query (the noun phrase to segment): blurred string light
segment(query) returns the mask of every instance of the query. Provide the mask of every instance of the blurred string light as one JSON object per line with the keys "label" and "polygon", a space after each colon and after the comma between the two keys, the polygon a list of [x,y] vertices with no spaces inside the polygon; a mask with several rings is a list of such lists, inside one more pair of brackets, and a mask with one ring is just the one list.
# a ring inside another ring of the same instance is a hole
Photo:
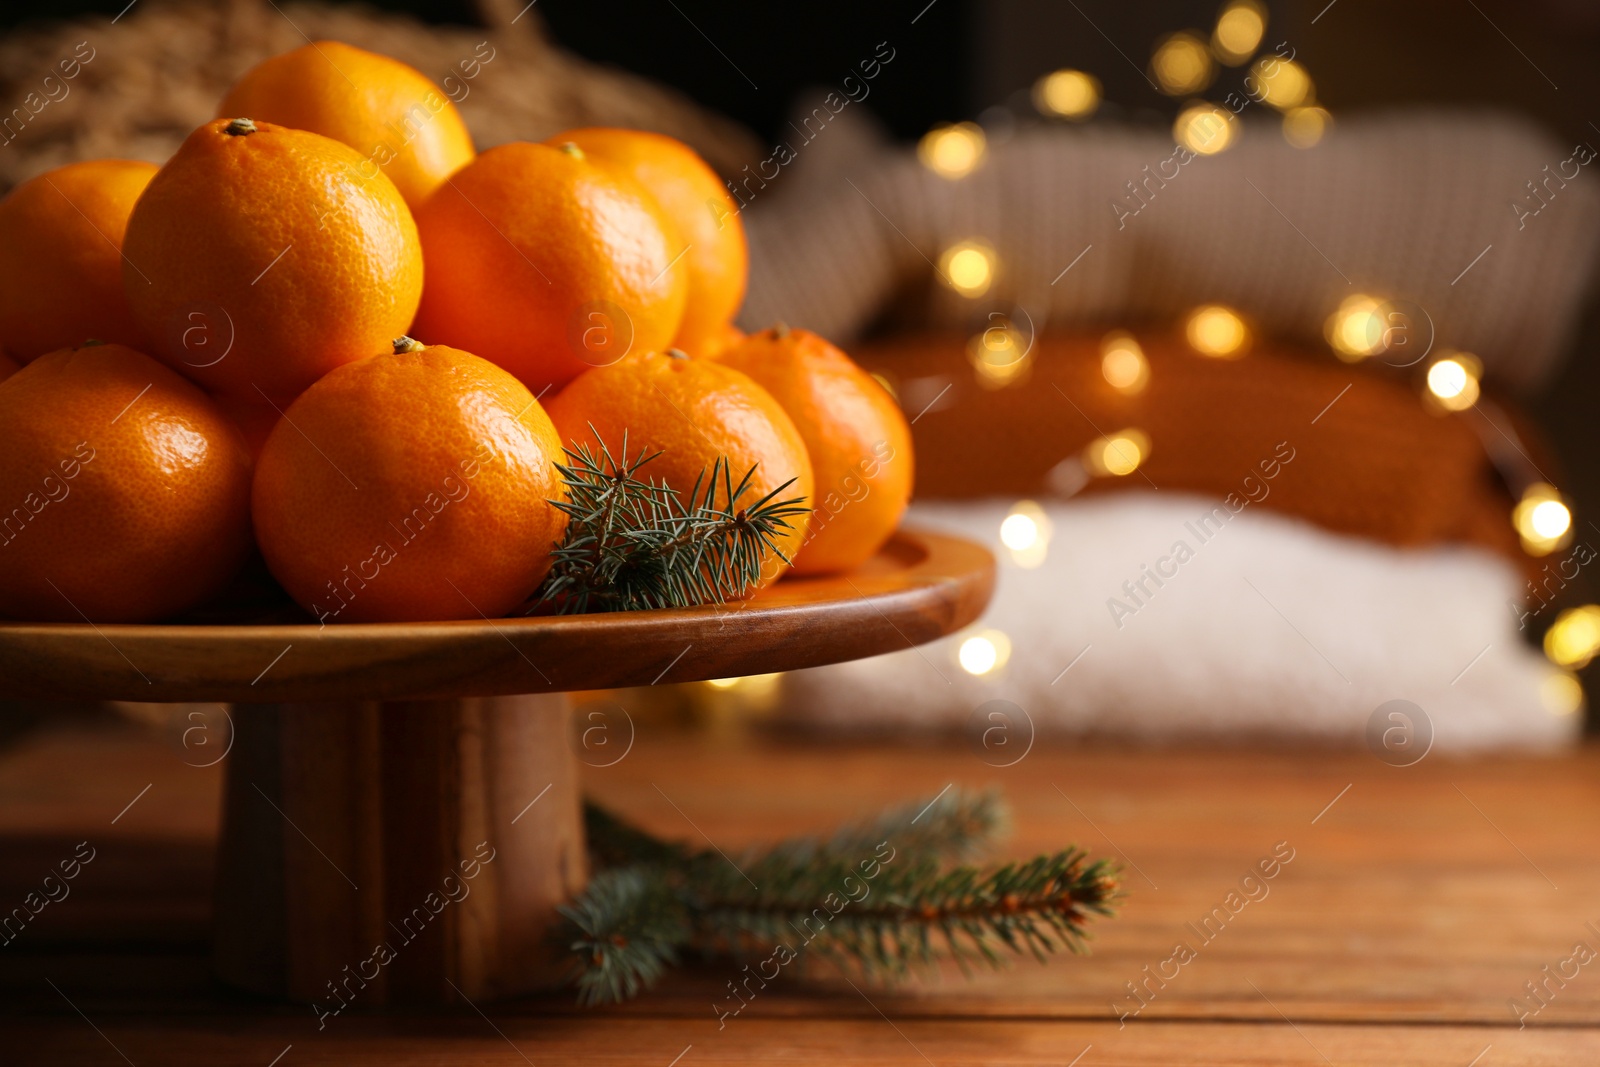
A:
{"label": "blurred string light", "polygon": [[1257,86],[1255,94],[1261,101],[1276,109],[1284,111],[1315,102],[1314,88],[1311,78],[1304,68],[1292,60],[1271,57],[1257,60],[1252,66],[1251,73]]}
{"label": "blurred string light", "polygon": [[1285,114],[1282,123],[1283,134],[1287,142],[1294,147],[1304,149],[1313,147],[1321,141],[1332,120],[1328,111],[1320,106],[1311,105],[1290,108]]}
{"label": "blurred string light", "polygon": [[1585,701],[1582,685],[1575,676],[1568,672],[1558,670],[1549,672],[1540,684],[1540,693],[1541,701],[1549,713],[1563,716],[1577,713],[1584,707]]}
{"label": "blurred string light", "polygon": [[1233,359],[1242,357],[1249,349],[1250,333],[1242,318],[1234,310],[1222,305],[1204,305],[1191,312],[1185,323],[1185,335],[1191,347],[1201,354],[1211,357]]}
{"label": "blurred string light", "polygon": [[1045,561],[1052,529],[1048,516],[1038,504],[1030,500],[1017,501],[1000,526],[999,535],[1001,543],[1008,551],[1013,562],[1026,569],[1036,568]]}
{"label": "blurred string light", "polygon": [[940,255],[939,268],[942,277],[950,287],[965,296],[975,298],[985,294],[992,282],[997,258],[992,247],[982,241],[968,240],[949,247]]}
{"label": "blurred string light", "polygon": [[1356,362],[1383,351],[1387,346],[1387,329],[1381,300],[1367,294],[1358,293],[1345,298],[1334,313],[1326,320],[1324,334],[1337,355],[1346,362]]}
{"label": "blurred string light", "polygon": [[1557,489],[1545,483],[1535,483],[1527,488],[1513,511],[1512,522],[1521,539],[1523,548],[1531,555],[1540,556],[1548,554],[1566,544],[1571,528],[1571,512]]}
{"label": "blurred string light", "polygon": [[1092,75],[1076,69],[1061,69],[1043,76],[1035,82],[1032,92],[1033,105],[1044,115],[1077,120],[1089,117],[1097,109],[1101,99],[1101,83]]}
{"label": "blurred string light", "polygon": [[1150,370],[1147,359],[1136,339],[1125,331],[1113,331],[1105,336],[1101,343],[1102,360],[1101,367],[1102,376],[1112,388],[1126,395],[1135,395],[1143,391],[1149,382]]}
{"label": "blurred string light", "polygon": [[1472,407],[1477,401],[1480,391],[1479,381],[1482,371],[1481,362],[1473,355],[1466,353],[1452,353],[1432,363],[1427,372],[1426,381],[1429,397],[1434,403],[1448,411],[1463,411]]}
{"label": "blurred string light", "polygon": [[1218,106],[1204,103],[1197,103],[1184,109],[1175,120],[1173,131],[1174,139],[1182,146],[1199,155],[1213,155],[1228,149],[1237,137],[1237,129],[1230,112]]}
{"label": "blurred string light", "polygon": [[1265,6],[1255,0],[1231,0],[1220,13],[1211,38],[1211,51],[1218,61],[1227,66],[1239,66],[1248,60],[1260,46],[1267,24],[1267,12]]}
{"label": "blurred string light", "polygon": [[1543,637],[1543,646],[1547,658],[1557,666],[1569,669],[1580,669],[1588,665],[1600,650],[1600,606],[1589,604],[1563,611]]}
{"label": "blurred string light", "polygon": [[1083,465],[1090,473],[1101,476],[1125,476],[1136,472],[1149,456],[1151,444],[1148,435],[1139,429],[1130,428],[1095,440],[1086,447],[1083,454]]}
{"label": "blurred string light", "polygon": [[918,145],[918,156],[929,169],[945,178],[958,179],[972,172],[984,161],[987,149],[985,133],[981,127],[971,122],[935,127],[923,136]]}
{"label": "blurred string light", "polygon": [[1011,643],[1006,633],[993,629],[981,631],[966,638],[958,647],[957,662],[969,674],[980,676],[1002,669],[1008,661],[1011,651]]}
{"label": "blurred string light", "polygon": [[1150,73],[1164,93],[1173,96],[1185,96],[1195,94],[1206,88],[1215,77],[1215,63],[1206,42],[1192,31],[1181,31],[1162,38],[1155,47],[1150,63]]}
{"label": "blurred string light", "polygon": [[991,389],[1004,387],[1025,378],[1031,368],[1032,358],[1031,347],[1027,338],[1005,317],[995,317],[989,326],[974,336],[968,343],[968,357],[980,384]]}

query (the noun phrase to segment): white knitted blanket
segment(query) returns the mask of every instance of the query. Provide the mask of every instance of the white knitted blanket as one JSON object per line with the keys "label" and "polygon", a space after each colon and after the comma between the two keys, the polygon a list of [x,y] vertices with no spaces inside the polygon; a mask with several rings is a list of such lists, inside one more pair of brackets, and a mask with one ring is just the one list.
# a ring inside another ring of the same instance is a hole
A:
{"label": "white knitted blanket", "polygon": [[[1166,133],[1104,126],[1038,128],[991,147],[985,164],[959,181],[942,178],[920,164],[912,152],[876,142],[859,110],[846,107],[808,141],[793,137],[794,160],[769,182],[741,178],[752,253],[751,291],[740,322],[753,329],[781,319],[848,342],[908,289],[926,301],[915,311],[920,324],[975,330],[990,311],[1022,307],[1037,324],[1089,327],[1167,320],[1201,302],[1218,301],[1240,308],[1271,334],[1321,344],[1322,324],[1344,297],[1358,291],[1407,300],[1419,335],[1433,333],[1438,344],[1473,351],[1503,384],[1525,389],[1549,378],[1591,285],[1600,235],[1600,196],[1590,147],[1560,143],[1518,119],[1489,113],[1410,112],[1349,119],[1309,151],[1287,146],[1273,123],[1245,117],[1240,142],[1223,154],[1183,161]],[[970,237],[988,241],[999,255],[995,284],[980,300],[969,299],[934,281],[940,251]]]}

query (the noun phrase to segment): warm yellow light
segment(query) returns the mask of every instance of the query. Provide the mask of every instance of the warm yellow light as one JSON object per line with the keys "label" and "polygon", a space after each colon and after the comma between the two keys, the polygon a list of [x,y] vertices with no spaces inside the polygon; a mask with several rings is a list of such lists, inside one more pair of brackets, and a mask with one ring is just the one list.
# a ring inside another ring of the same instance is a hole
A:
{"label": "warm yellow light", "polygon": [[1449,411],[1462,411],[1471,408],[1478,398],[1480,390],[1479,383],[1481,364],[1475,357],[1465,353],[1459,353],[1437,361],[1430,366],[1427,375],[1427,387],[1432,398],[1440,406]]}
{"label": "warm yellow light", "polygon": [[1174,96],[1182,96],[1196,93],[1208,86],[1215,75],[1215,65],[1208,47],[1197,35],[1188,31],[1180,31],[1164,38],[1156,46],[1150,64],[1150,72],[1164,93]]}
{"label": "warm yellow light", "polygon": [[1030,500],[1023,500],[1016,503],[1000,525],[999,535],[1001,543],[1008,551],[1013,562],[1026,569],[1036,568],[1045,561],[1052,527],[1049,518],[1038,504]]}
{"label": "warm yellow light", "polygon": [[1173,131],[1174,139],[1182,146],[1199,155],[1211,155],[1219,153],[1230,147],[1237,135],[1237,129],[1229,112],[1217,106],[1206,104],[1195,104],[1182,111],[1175,121]]}
{"label": "warm yellow light", "polygon": [[1313,105],[1290,108],[1285,114],[1282,123],[1284,137],[1292,146],[1303,149],[1312,147],[1319,143],[1332,120],[1328,111],[1321,107]]}
{"label": "warm yellow light", "polygon": [[1101,344],[1102,357],[1101,368],[1104,379],[1115,389],[1127,395],[1133,395],[1142,391],[1148,383],[1150,375],[1148,362],[1139,344],[1131,335],[1121,331],[1115,331],[1106,335]]}
{"label": "warm yellow light", "polygon": [[1270,106],[1285,111],[1314,101],[1314,88],[1310,77],[1303,67],[1291,60],[1272,58],[1262,58],[1252,65],[1251,72],[1255,80],[1255,95]]}
{"label": "warm yellow light", "polygon": [[1530,514],[1530,524],[1537,536],[1547,539],[1558,538],[1570,528],[1571,518],[1569,509],[1561,501],[1545,500],[1535,505]]}
{"label": "warm yellow light", "polygon": [[1520,536],[1524,550],[1534,556],[1545,555],[1564,545],[1571,528],[1571,514],[1556,488],[1544,483],[1536,483],[1525,490],[1513,513],[1513,524]]}
{"label": "warm yellow light", "polygon": [[1227,66],[1238,66],[1247,60],[1260,45],[1267,23],[1267,13],[1265,7],[1254,0],[1235,0],[1226,6],[1220,15],[1213,33],[1211,47],[1218,60]]}
{"label": "warm yellow light", "polygon": [[971,338],[968,345],[968,358],[976,373],[979,383],[987,388],[999,388],[1013,383],[1028,375],[1032,361],[1028,339],[1006,319],[997,317],[990,326]]}
{"label": "warm yellow light", "polygon": [[1035,82],[1032,93],[1035,106],[1041,113],[1058,117],[1073,119],[1086,118],[1096,110],[1101,98],[1101,83],[1092,75],[1079,70],[1062,69],[1043,76]]}
{"label": "warm yellow light", "polygon": [[1188,343],[1200,354],[1220,358],[1240,358],[1248,349],[1250,338],[1248,329],[1241,317],[1231,309],[1221,305],[1207,305],[1196,309],[1187,319],[1185,330]]}
{"label": "warm yellow light", "polygon": [[1000,530],[1000,539],[1007,548],[1014,550],[1024,550],[1032,547],[1039,539],[1038,525],[1031,515],[1014,512],[1003,520]]}
{"label": "warm yellow light", "polygon": [[964,296],[977,297],[987,291],[992,281],[995,264],[995,253],[991,247],[979,241],[964,241],[945,250],[940,257],[940,272],[949,285]]}
{"label": "warm yellow light", "polygon": [[1084,451],[1085,466],[1093,473],[1104,476],[1124,476],[1137,471],[1150,453],[1150,439],[1143,431],[1130,428],[1094,441]]}
{"label": "warm yellow light", "polygon": [[1551,671],[1540,684],[1540,700],[1550,714],[1565,716],[1576,713],[1583,708],[1585,701],[1582,686],[1576,677],[1564,671]]}
{"label": "warm yellow light", "polygon": [[1356,362],[1384,350],[1387,344],[1387,332],[1380,300],[1369,295],[1357,293],[1346,298],[1325,324],[1325,336],[1339,357],[1347,362]]}
{"label": "warm yellow light", "polygon": [[960,178],[970,173],[981,164],[986,154],[986,138],[982,128],[973,123],[964,122],[959,124],[936,127],[923,136],[918,146],[918,155],[922,162],[937,174],[950,179]]}
{"label": "warm yellow light", "polygon": [[1600,650],[1600,606],[1590,604],[1562,611],[1543,638],[1544,650],[1550,661],[1561,667],[1577,670],[1587,665]]}
{"label": "warm yellow light", "polygon": [[737,677],[731,678],[724,678],[707,680],[705,684],[710,687],[717,689],[731,689],[737,687],[744,679]]}
{"label": "warm yellow light", "polygon": [[986,630],[967,638],[959,645],[958,662],[962,668],[972,675],[983,675],[1002,668],[1008,661],[1011,649],[1009,638],[1002,632],[995,630]]}

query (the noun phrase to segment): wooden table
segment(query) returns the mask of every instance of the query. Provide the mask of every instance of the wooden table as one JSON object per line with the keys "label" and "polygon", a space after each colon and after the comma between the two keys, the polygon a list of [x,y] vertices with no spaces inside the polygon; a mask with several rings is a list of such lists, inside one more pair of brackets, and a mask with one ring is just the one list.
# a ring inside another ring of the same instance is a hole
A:
{"label": "wooden table", "polygon": [[[1452,1067],[1600,1063],[1600,957],[1547,994],[1548,1004],[1520,1030],[1508,1002],[1571,956],[1578,941],[1600,952],[1600,747],[1564,756],[1453,760],[1434,753],[1412,768],[1390,768],[1364,752],[1181,749],[1157,752],[1040,744],[1018,766],[994,770],[961,746],[830,746],[791,737],[695,737],[647,727],[623,761],[583,772],[588,792],[657,832],[731,849],[786,833],[825,829],[851,816],[958,784],[1003,787],[1015,810],[1015,832],[1005,851],[1022,854],[1074,841],[1124,862],[1130,895],[1119,918],[1097,925],[1094,955],[898,991],[784,976],[720,1029],[713,1010],[737,968],[703,964],[626,1007],[584,1012],[560,994],[465,1008],[340,1015],[320,1030],[309,1008],[254,999],[219,986],[208,971],[207,927],[222,775],[180,746],[121,726],[34,734],[0,756],[0,904],[12,908],[84,840],[96,851],[69,888],[0,950],[0,1063],[13,1064],[473,1065],[834,1063],[987,1064],[1448,1065]],[[1205,942],[1193,929],[1274,849],[1292,859]],[[1181,939],[1196,952],[1134,1017],[1126,986],[1161,968]]]}

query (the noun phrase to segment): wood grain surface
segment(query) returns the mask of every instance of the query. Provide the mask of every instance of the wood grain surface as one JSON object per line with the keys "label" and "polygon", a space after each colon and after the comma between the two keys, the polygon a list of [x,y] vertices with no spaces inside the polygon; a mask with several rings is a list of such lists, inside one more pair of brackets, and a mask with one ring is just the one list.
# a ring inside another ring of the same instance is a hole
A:
{"label": "wood grain surface", "polygon": [[[1129,895],[1118,918],[1094,927],[1093,955],[890,990],[833,977],[783,978],[720,1028],[715,1011],[735,970],[713,960],[672,977],[647,996],[618,1010],[580,1011],[562,994],[400,1014],[349,1011],[321,1028],[307,1007],[259,1002],[221,987],[210,974],[207,939],[221,775],[177,739],[155,741],[126,727],[36,734],[0,757],[0,902],[11,908],[82,840],[98,849],[63,901],[50,904],[0,951],[0,1062],[22,1064],[271,1064],[444,1064],[680,1063],[1073,1064],[1317,1065],[1590,1065],[1600,1061],[1600,959],[1579,969],[1521,1029],[1509,1003],[1584,942],[1599,950],[1600,747],[1556,757],[1428,758],[1411,768],[1390,768],[1363,751],[1061,747],[1041,743],[1015,768],[989,768],[960,740],[915,746],[829,745],[794,736],[688,736],[642,722],[633,749],[612,767],[583,767],[586,790],[654,831],[728,851],[783,834],[815,830],[950,786],[1003,788],[1012,805],[1014,832],[1002,851],[1014,856],[1076,842],[1122,863]],[[1281,841],[1295,857],[1206,944],[1191,931]],[[1198,956],[1127,1020],[1115,1005],[1184,939]]]}
{"label": "wood grain surface", "polygon": [[976,619],[993,591],[993,561],[986,550],[965,540],[903,529],[861,568],[849,574],[815,579],[787,579],[740,604],[679,610],[417,624],[287,625],[120,625],[0,623],[0,698],[267,703],[349,700],[418,700],[539,693],[698,680],[796,669],[903,649],[947,634]]}

